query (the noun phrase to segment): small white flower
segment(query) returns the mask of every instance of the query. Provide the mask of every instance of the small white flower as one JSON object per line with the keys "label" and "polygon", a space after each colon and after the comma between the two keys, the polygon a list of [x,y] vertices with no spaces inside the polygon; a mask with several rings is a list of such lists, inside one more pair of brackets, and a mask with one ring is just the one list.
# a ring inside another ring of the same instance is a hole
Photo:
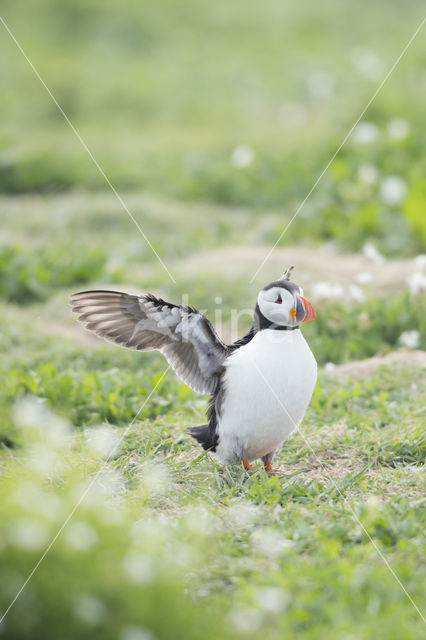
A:
{"label": "small white flower", "polygon": [[404,331],[400,336],[398,340],[399,344],[400,344],[409,348],[414,349],[418,348],[420,343],[420,333],[415,330],[411,331]]}
{"label": "small white flower", "polygon": [[28,550],[37,550],[41,548],[46,544],[47,538],[47,532],[44,526],[40,522],[28,520],[19,520],[12,525],[9,530],[9,538],[11,543],[16,547]]}
{"label": "small white flower", "polygon": [[371,272],[365,271],[363,272],[359,272],[355,277],[355,281],[359,284],[366,284],[372,281],[372,276]]}
{"label": "small white flower", "polygon": [[62,456],[58,455],[57,451],[46,445],[42,442],[35,442],[29,449],[29,458],[28,462],[30,467],[35,471],[46,477],[50,477],[56,474],[62,469],[64,460]]}
{"label": "small white flower", "polygon": [[356,69],[368,79],[374,81],[380,79],[384,72],[384,63],[371,48],[359,46],[355,48],[350,52],[350,56],[352,63]]}
{"label": "small white flower", "polygon": [[115,470],[104,470],[97,475],[95,481],[91,487],[91,492],[96,493],[103,494],[105,497],[115,495],[124,491],[125,489],[125,483],[121,474]]}
{"label": "small white flower", "polygon": [[128,553],[123,560],[123,568],[125,573],[131,581],[140,584],[145,584],[149,583],[154,579],[156,571],[152,560],[146,555],[138,553]]}
{"label": "small white flower", "polygon": [[419,272],[415,272],[410,275],[408,279],[408,284],[410,291],[411,295],[415,296],[419,294],[421,291],[426,290],[426,274],[420,271]]}
{"label": "small white flower", "polygon": [[239,634],[252,633],[256,631],[260,628],[262,621],[260,613],[253,608],[247,608],[237,610],[232,613],[230,617],[230,622],[233,627]]}
{"label": "small white flower", "polygon": [[64,538],[68,544],[78,551],[87,551],[97,544],[99,538],[97,532],[87,523],[83,521],[74,521],[64,530]]}
{"label": "small white flower", "polygon": [[374,123],[368,122],[360,122],[355,128],[352,134],[352,137],[354,141],[360,144],[369,144],[375,142],[377,139],[379,134],[378,127]]}
{"label": "small white flower", "polygon": [[378,512],[382,503],[380,499],[377,495],[371,495],[367,498],[366,503],[366,505],[369,511],[373,513]]}
{"label": "small white flower", "polygon": [[264,587],[256,590],[254,595],[256,602],[260,607],[264,613],[271,614],[276,614],[282,612],[285,608],[288,602],[289,597],[287,592],[280,588],[276,587]]}
{"label": "small white flower", "polygon": [[381,264],[385,261],[384,257],[372,243],[366,243],[363,248],[363,253],[366,258],[373,262],[377,264]]}
{"label": "small white flower", "polygon": [[14,418],[19,425],[24,428],[30,430],[38,431],[47,444],[53,448],[61,448],[68,442],[70,434],[70,426],[67,421],[51,412],[46,405],[44,399],[33,397],[27,397],[20,400],[16,405],[14,409]]}
{"label": "small white flower", "polygon": [[185,516],[185,520],[184,521],[186,526],[190,532],[202,536],[207,536],[213,533],[219,525],[218,521],[214,519],[211,512],[202,506],[196,506],[192,507]]}
{"label": "small white flower", "polygon": [[330,372],[334,370],[336,366],[333,362],[327,362],[324,366],[324,371],[326,372]]}
{"label": "small white flower", "polygon": [[141,475],[141,483],[143,490],[152,496],[165,494],[170,486],[170,481],[168,471],[166,466],[159,463],[145,468]]}
{"label": "small white flower", "polygon": [[93,451],[103,457],[107,457],[115,453],[119,440],[117,433],[112,428],[105,425],[100,425],[86,429],[84,434],[88,445]]}
{"label": "small white flower", "polygon": [[415,265],[420,269],[426,269],[426,254],[418,254],[414,259]]}
{"label": "small white flower", "polygon": [[277,531],[272,529],[256,529],[251,537],[254,546],[258,551],[271,558],[275,558],[284,553],[294,545],[293,541],[286,538]]}
{"label": "small white flower", "polygon": [[392,176],[388,176],[381,181],[380,188],[380,195],[383,202],[388,205],[393,206],[400,204],[404,198],[407,188],[405,181],[400,176],[394,175]]}
{"label": "small white flower", "polygon": [[359,166],[358,171],[358,179],[362,182],[369,184],[373,184],[377,181],[379,173],[378,169],[374,164],[366,163]]}
{"label": "small white flower", "polygon": [[343,296],[345,292],[343,285],[330,283],[328,282],[320,281],[314,285],[313,289],[313,293],[315,297],[322,298],[338,298]]}
{"label": "small white flower", "polygon": [[226,516],[228,525],[232,528],[238,530],[253,524],[259,514],[259,509],[254,505],[247,502],[240,501],[229,506]]}
{"label": "small white flower", "polygon": [[361,303],[365,301],[365,295],[361,288],[357,285],[353,284],[351,284],[348,289],[349,295],[351,298],[357,302]]}
{"label": "small white flower", "polygon": [[238,168],[245,168],[249,166],[253,162],[255,155],[254,151],[251,146],[245,145],[239,145],[233,149],[231,153],[231,161],[234,166]]}
{"label": "small white flower", "polygon": [[390,120],[387,126],[388,132],[390,136],[395,139],[404,139],[409,135],[410,131],[410,125],[408,121],[403,118],[395,118]]}
{"label": "small white flower", "polygon": [[314,98],[324,98],[330,96],[334,88],[334,80],[332,76],[327,72],[323,70],[315,70],[310,73],[307,77],[307,84],[310,95]]}
{"label": "small white flower", "polygon": [[54,521],[63,514],[65,507],[64,503],[58,495],[53,492],[41,489],[32,482],[28,481],[18,483],[13,494],[17,503],[26,508],[30,505],[32,509],[36,511],[46,518]]}
{"label": "small white flower", "polygon": [[308,111],[306,107],[301,103],[295,101],[291,101],[286,103],[280,108],[279,113],[279,118],[281,123],[285,126],[289,128],[299,128],[305,126],[309,118]]}
{"label": "small white flower", "polygon": [[75,599],[73,608],[75,616],[84,622],[90,625],[94,625],[98,624],[104,620],[108,613],[106,605],[97,597],[90,594],[82,594]]}
{"label": "small white flower", "polygon": [[125,627],[122,631],[121,635],[120,640],[157,640],[153,633],[149,630],[145,628],[139,627]]}

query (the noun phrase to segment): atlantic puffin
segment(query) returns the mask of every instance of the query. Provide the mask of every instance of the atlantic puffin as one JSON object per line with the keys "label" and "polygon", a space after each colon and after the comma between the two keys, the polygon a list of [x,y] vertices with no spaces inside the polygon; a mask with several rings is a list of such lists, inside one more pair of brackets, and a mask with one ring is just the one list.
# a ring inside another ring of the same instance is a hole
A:
{"label": "atlantic puffin", "polygon": [[190,427],[184,430],[198,441],[204,449],[214,452],[222,463],[241,461],[245,469],[252,469],[251,462],[261,458],[266,471],[272,471],[272,460],[276,451],[301,422],[310,401],[317,378],[317,362],[299,328],[303,322],[315,319],[315,312],[311,304],[304,298],[302,289],[289,279],[293,264],[279,279],[266,285],[258,294],[251,328],[245,336],[230,345],[226,345],[219,337],[209,320],[193,307],[172,304],[149,293],[141,296],[106,290],[85,291],[73,294],[70,299],[72,308],[87,330],[106,340],[137,351],[158,350],[165,356],[179,379],[195,391],[211,395],[207,413],[208,424]]}

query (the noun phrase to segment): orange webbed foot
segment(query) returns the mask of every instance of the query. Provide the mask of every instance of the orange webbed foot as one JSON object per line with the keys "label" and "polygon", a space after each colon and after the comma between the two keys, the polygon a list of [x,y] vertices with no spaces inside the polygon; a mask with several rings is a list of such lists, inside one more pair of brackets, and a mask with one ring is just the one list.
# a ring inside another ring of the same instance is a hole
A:
{"label": "orange webbed foot", "polygon": [[264,467],[265,471],[269,472],[276,476],[276,473],[274,469],[273,468],[271,463],[264,463]]}
{"label": "orange webbed foot", "polygon": [[247,470],[252,470],[253,468],[252,466],[246,458],[242,458],[241,463],[242,461],[243,467]]}

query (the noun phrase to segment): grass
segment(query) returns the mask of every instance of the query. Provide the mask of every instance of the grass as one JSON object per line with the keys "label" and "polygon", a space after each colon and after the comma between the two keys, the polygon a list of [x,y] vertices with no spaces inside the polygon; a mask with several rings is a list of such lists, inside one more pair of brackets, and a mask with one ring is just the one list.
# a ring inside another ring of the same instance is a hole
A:
{"label": "grass", "polygon": [[[421,259],[414,258],[426,248],[424,159],[423,39],[417,37],[253,284],[248,282],[423,17],[420,0],[405,4],[374,0],[365,6],[334,0],[304,5],[271,0],[243,5],[236,0],[205,5],[193,1],[153,3],[37,0],[24,8],[8,0],[2,3],[2,15],[175,277],[173,283],[112,193],[3,29],[0,70],[8,89],[1,100],[0,169],[0,373],[0,615],[7,608],[70,513],[69,520],[0,626],[0,636],[8,639],[203,640],[257,638],[417,640],[423,631],[424,595],[424,370],[419,352],[357,365],[353,362],[394,352],[405,332],[426,349],[425,302]],[[234,311],[242,311],[236,333],[243,335],[259,288],[282,272],[294,251],[298,281],[317,310],[317,320],[302,329],[320,365],[319,380],[303,424],[276,456],[277,477],[268,476],[258,463],[250,474],[237,465],[222,466],[184,433],[184,427],[203,423],[207,400],[176,381],[159,354],[136,354],[90,338],[70,315],[67,296],[78,289],[109,288],[155,292],[172,301],[186,300],[204,311],[228,340],[234,331]],[[377,264],[360,253],[367,242],[378,248]],[[326,293],[339,283],[338,297]]]}
{"label": "grass", "polygon": [[[423,17],[421,0],[410,3],[410,10],[396,2],[384,12],[382,2],[376,0],[365,7],[329,0],[308,8],[273,0],[257,4],[242,12],[239,0],[215,3],[208,10],[191,0],[177,6],[172,0],[164,0],[159,6],[126,2],[119,7],[114,0],[92,3],[90,9],[72,1],[57,4],[54,0],[37,0],[24,14],[15,2],[3,2],[3,17],[118,190],[144,190],[182,201],[201,201],[249,208],[258,214],[275,209],[274,242],[282,225],[282,212],[289,219],[346,134]],[[287,237],[291,243],[306,238],[337,241],[346,248],[359,250],[368,236],[388,255],[407,255],[421,251],[426,239],[422,204],[425,187],[422,164],[424,99],[417,89],[422,81],[424,49],[420,36],[412,45],[362,121],[374,129],[370,138],[354,135],[345,146]],[[10,90],[0,106],[3,126],[0,148],[0,188],[6,193],[49,192],[83,186],[96,191],[106,184],[9,37],[3,32],[5,52],[0,68]],[[383,193],[383,183],[391,175],[403,180],[406,190],[392,202]],[[253,161],[243,168],[232,162],[232,150],[246,144],[253,150]],[[374,168],[365,179],[364,165]],[[396,35],[392,25],[400,25]]]}
{"label": "grass", "polygon": [[[48,638],[61,619],[74,634],[102,633],[111,638],[131,627],[147,627],[158,637],[197,637],[201,628],[206,637],[257,637],[260,629],[271,638],[297,634],[314,639],[326,631],[332,639],[347,633],[383,638],[418,637],[422,621],[371,543],[380,549],[417,604],[421,606],[423,587],[418,565],[422,560],[421,538],[424,526],[420,466],[424,459],[424,432],[421,428],[419,402],[424,390],[418,386],[418,371],[405,368],[379,371],[362,380],[333,380],[322,376],[303,430],[292,437],[276,459],[281,477],[270,477],[259,467],[249,474],[238,466],[222,468],[211,456],[199,453],[181,428],[202,411],[194,405],[194,393],[179,396],[179,385],[172,379],[173,405],[149,419],[153,407],[123,433],[117,426],[86,428],[77,436],[39,404],[19,404],[13,419],[19,440],[26,444],[1,456],[2,477],[1,528],[5,546],[2,564],[4,606],[32,565],[94,473],[102,468],[101,476],[11,612],[6,627],[21,635],[39,632]],[[401,381],[413,388],[413,393],[401,400]],[[102,422],[102,408],[97,412],[98,422]],[[48,599],[56,608],[46,607]],[[155,607],[155,618],[148,612]]]}

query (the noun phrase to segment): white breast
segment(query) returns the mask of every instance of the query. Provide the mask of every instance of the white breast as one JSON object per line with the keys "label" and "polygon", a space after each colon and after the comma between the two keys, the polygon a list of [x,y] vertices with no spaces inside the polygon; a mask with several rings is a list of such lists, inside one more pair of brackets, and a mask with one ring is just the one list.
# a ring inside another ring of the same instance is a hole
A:
{"label": "white breast", "polygon": [[314,357],[300,330],[288,331],[266,330],[259,331],[250,342],[236,351],[226,361],[223,381],[225,394],[218,422],[219,443],[216,452],[219,458],[225,462],[234,459],[246,458],[251,460],[259,458],[277,449],[302,420],[312,395],[317,376],[317,365]]}

